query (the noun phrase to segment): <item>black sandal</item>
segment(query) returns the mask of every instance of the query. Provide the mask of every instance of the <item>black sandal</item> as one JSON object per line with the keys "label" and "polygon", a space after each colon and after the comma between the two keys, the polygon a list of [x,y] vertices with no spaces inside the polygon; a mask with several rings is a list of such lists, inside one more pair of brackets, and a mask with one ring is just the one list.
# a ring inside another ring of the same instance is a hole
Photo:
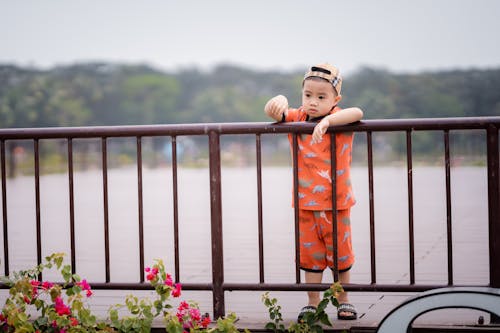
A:
{"label": "black sandal", "polygon": [[[337,316],[339,320],[353,320],[357,319],[357,312],[355,308],[352,304],[348,303],[343,303],[338,306],[337,312]],[[347,313],[352,313],[350,314],[345,314]]]}
{"label": "black sandal", "polygon": [[298,317],[297,321],[300,323],[305,315],[308,313],[315,313],[317,310],[318,309],[314,306],[308,305],[309,306],[304,306],[301,310],[298,316]]}

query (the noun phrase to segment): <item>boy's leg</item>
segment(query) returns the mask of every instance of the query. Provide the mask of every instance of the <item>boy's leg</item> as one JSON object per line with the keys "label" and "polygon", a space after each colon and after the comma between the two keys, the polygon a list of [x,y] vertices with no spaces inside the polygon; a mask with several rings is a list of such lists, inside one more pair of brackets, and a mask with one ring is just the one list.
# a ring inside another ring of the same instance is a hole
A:
{"label": "boy's leg", "polygon": [[[337,236],[339,275],[339,281],[342,285],[350,283],[350,268],[354,263],[354,254],[352,250],[351,230],[350,223],[350,209],[337,211]],[[352,319],[355,313],[346,309],[342,309],[338,314],[340,319]],[[349,304],[349,297],[347,292],[343,292],[338,295],[338,300],[340,304]],[[333,268],[333,246],[331,245],[327,248],[331,251],[327,254],[330,259],[329,266]],[[327,239],[327,244],[333,244],[332,235],[330,231],[323,236]],[[331,210],[327,215],[327,219],[330,219]],[[326,226],[323,229],[328,230]],[[348,309],[348,306],[343,307]]]}
{"label": "boy's leg", "polygon": [[[322,272],[311,272],[305,271],[305,282],[308,283],[321,283],[323,274]],[[316,307],[318,306],[321,300],[320,297],[320,292],[316,291],[309,291],[307,292],[308,298],[308,305]]]}
{"label": "boy's leg", "polygon": [[[348,271],[339,272],[339,281],[342,285],[350,283],[350,270],[346,270]],[[338,300],[340,304],[347,303],[349,303],[349,299],[348,294],[347,292],[340,292],[338,296]],[[340,316],[344,316],[343,317],[347,316],[351,316],[355,313],[353,313],[347,310],[343,311],[341,311],[337,314]],[[332,270],[332,275],[334,274]]]}
{"label": "boy's leg", "polygon": [[[326,267],[326,263],[325,256],[326,250],[320,235],[320,227],[316,217],[319,217],[319,212],[306,210],[299,210],[299,223],[300,245],[300,268],[304,270],[305,276],[305,283],[322,283],[323,271]],[[317,307],[320,301],[320,292],[308,291],[308,306],[312,306]]]}
{"label": "boy's leg", "polygon": [[[339,281],[342,285],[350,283],[350,270],[342,272],[339,272]],[[340,303],[344,303],[349,302],[348,295],[348,293],[346,292],[339,293],[338,298],[338,299]]]}

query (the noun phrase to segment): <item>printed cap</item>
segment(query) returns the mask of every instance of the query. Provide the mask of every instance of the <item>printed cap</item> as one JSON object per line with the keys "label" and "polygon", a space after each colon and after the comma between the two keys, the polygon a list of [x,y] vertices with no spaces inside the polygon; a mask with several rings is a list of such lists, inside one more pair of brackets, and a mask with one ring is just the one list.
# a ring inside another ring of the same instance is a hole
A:
{"label": "printed cap", "polygon": [[325,79],[330,82],[336,91],[339,96],[341,92],[342,78],[337,67],[327,63],[322,63],[311,67],[306,73],[304,77],[304,80],[310,77],[319,77]]}

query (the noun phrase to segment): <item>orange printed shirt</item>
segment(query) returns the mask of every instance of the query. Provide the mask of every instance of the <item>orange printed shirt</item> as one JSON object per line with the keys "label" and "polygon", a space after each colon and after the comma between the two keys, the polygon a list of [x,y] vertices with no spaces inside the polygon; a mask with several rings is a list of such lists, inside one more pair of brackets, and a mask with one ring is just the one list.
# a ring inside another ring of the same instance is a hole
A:
{"label": "orange printed shirt", "polygon": [[[322,141],[311,145],[312,135],[301,134],[297,136],[298,150],[298,186],[299,208],[306,210],[332,210],[332,190],[330,134],[325,134]],[[340,132],[335,135],[336,147],[336,188],[337,210],[347,209],[355,204],[355,200],[350,179],[350,168],[352,157],[352,147],[354,132]],[[299,122],[308,120],[307,113],[300,109],[288,109],[284,122]],[[293,135],[289,134],[290,146],[293,154]],[[338,112],[341,108],[335,107],[331,113]]]}

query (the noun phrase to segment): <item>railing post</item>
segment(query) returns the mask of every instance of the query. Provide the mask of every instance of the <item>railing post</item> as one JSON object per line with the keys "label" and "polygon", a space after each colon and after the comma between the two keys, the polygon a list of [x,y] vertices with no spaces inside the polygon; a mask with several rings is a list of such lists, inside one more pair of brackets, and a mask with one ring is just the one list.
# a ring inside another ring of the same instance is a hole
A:
{"label": "railing post", "polygon": [[334,267],[333,274],[334,281],[339,282],[338,257],[338,231],[337,208],[337,171],[336,148],[336,133],[332,132],[330,135],[331,143],[330,141],[331,169],[332,191],[332,235],[333,257],[333,263]]}
{"label": "railing post", "polygon": [[415,284],[415,257],[414,252],[415,246],[414,227],[413,192],[413,173],[412,150],[412,132],[409,128],[406,132],[407,173],[408,199],[408,211],[409,233],[409,263],[410,283],[411,285]]}
{"label": "railing post", "polygon": [[[37,265],[40,265],[42,262],[42,249],[41,224],[41,215],[40,192],[40,158],[39,139],[34,139],[34,162],[35,184],[35,206],[36,228],[36,235],[37,243],[36,241],[37,253]],[[39,282],[43,280],[42,273],[41,271],[38,275]]]}
{"label": "railing post", "polygon": [[1,182],[2,204],[2,214],[3,226],[4,260],[4,275],[7,276],[9,275],[9,256],[8,235],[7,200],[7,194],[6,185],[7,181],[6,174],[6,165],[5,144],[5,140],[0,140],[0,154]]}
{"label": "railing post", "polygon": [[297,135],[295,132],[292,136],[292,147],[293,154],[292,158],[293,170],[293,191],[294,213],[294,221],[295,253],[295,263],[296,283],[299,284],[301,283],[300,265],[299,226],[299,203],[298,190],[299,186],[298,177],[298,142]]}
{"label": "railing post", "polygon": [[500,256],[500,205],[499,193],[500,189],[499,176],[499,138],[498,129],[495,125],[490,125],[487,130],[487,161],[488,165],[487,169],[488,175],[488,205],[489,227],[489,241],[490,286],[496,288],[500,288],[500,262],[498,259]]}
{"label": "railing post", "polygon": [[76,274],[76,256],[75,233],[75,220],[74,197],[74,185],[73,162],[73,143],[72,138],[67,138],[68,170],[69,197],[70,231],[71,262],[71,270],[72,274]]}
{"label": "railing post", "polygon": [[225,308],[223,282],[224,282],[223,259],[223,245],[222,222],[221,186],[220,140],[219,134],[214,131],[209,131],[209,162],[210,184],[211,225],[212,262],[213,305],[215,319],[221,317],[225,316]]}
{"label": "railing post", "polygon": [[[500,263],[498,259],[500,255],[500,199],[499,194],[500,190],[499,175],[499,137],[498,128],[494,125],[489,125],[487,129],[487,162],[488,184],[488,209],[489,231],[489,258],[490,280],[490,286],[494,288],[500,288]],[[500,317],[492,313],[490,322],[496,324],[500,323]]]}

